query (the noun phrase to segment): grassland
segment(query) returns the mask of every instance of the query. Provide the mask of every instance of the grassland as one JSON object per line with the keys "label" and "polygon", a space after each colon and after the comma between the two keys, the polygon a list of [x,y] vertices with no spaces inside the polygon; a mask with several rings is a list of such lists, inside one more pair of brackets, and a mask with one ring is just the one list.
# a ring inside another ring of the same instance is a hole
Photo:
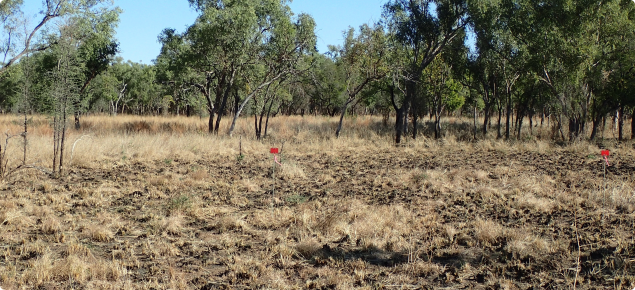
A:
{"label": "grassland", "polygon": [[[458,120],[450,120],[448,137],[438,141],[421,137],[398,148],[392,143],[391,128],[383,126],[380,118],[359,117],[346,121],[342,138],[332,138],[337,120],[318,117],[277,117],[272,120],[269,137],[260,142],[253,139],[252,119],[241,120],[233,138],[205,134],[206,120],[181,117],[85,117],[82,130],[68,132],[66,173],[57,180],[36,169],[19,170],[0,183],[0,287],[5,290],[24,289],[632,289],[635,285],[635,196],[633,143],[604,140],[601,146],[612,150],[605,182],[598,144],[582,143],[559,145],[527,134],[523,141],[500,141],[490,137],[469,143],[458,129],[470,126]],[[52,164],[52,132],[45,117],[31,120],[27,163],[45,169]],[[12,138],[8,144],[9,169],[18,166],[22,155],[21,138]],[[18,116],[1,116],[0,131],[17,134],[21,130]],[[274,173],[269,147],[282,147],[281,164]],[[535,136],[548,136],[548,129],[533,128]]]}

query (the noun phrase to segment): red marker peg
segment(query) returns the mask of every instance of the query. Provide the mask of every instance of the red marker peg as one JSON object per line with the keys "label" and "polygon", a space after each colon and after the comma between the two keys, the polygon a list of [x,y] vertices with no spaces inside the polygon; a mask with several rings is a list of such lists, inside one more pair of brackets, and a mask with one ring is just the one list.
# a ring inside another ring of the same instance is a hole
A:
{"label": "red marker peg", "polygon": [[279,153],[279,149],[277,148],[271,148],[270,151],[271,154],[277,154]]}
{"label": "red marker peg", "polygon": [[608,150],[603,150],[602,149],[601,154],[603,157],[608,167],[609,166],[610,166],[609,162],[608,161],[608,156],[610,155],[610,151]]}

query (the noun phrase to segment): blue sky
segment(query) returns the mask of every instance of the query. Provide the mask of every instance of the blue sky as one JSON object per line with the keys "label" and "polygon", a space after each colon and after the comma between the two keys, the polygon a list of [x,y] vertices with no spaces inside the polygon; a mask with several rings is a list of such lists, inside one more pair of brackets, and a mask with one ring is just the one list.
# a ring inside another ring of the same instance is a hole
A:
{"label": "blue sky", "polygon": [[[190,8],[187,0],[115,0],[114,4],[125,11],[121,14],[116,36],[120,44],[121,56],[127,60],[149,64],[156,58],[160,51],[161,46],[157,41],[157,37],[164,28],[173,28],[180,32],[184,31],[187,26],[193,23],[198,13]],[[387,0],[295,0],[290,5],[295,14],[307,13],[313,16],[317,24],[316,33],[318,37],[317,47],[320,52],[325,53],[329,44],[342,44],[343,40],[342,32],[350,26],[356,28],[365,23],[371,23],[380,20],[382,7]],[[42,0],[25,0],[26,6],[24,10],[27,15],[34,16],[41,8]]]}

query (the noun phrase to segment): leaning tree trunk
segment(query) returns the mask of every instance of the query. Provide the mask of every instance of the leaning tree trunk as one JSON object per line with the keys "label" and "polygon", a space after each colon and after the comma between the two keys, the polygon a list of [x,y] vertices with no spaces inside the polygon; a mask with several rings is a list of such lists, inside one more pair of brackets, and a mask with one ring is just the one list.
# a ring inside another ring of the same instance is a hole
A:
{"label": "leaning tree trunk", "polygon": [[341,131],[343,123],[343,120],[347,110],[347,108],[350,102],[350,99],[344,103],[344,104],[341,109],[340,119],[339,120],[338,127],[337,127],[335,135],[336,135],[336,138],[339,138]]}
{"label": "leaning tree trunk", "polygon": [[218,112],[214,129],[214,133],[218,134],[221,121],[223,114],[224,114],[227,103],[231,89],[232,89],[231,84],[230,85],[226,90],[223,95],[222,99]]}
{"label": "leaning tree trunk", "polygon": [[275,100],[272,100],[267,111],[267,115],[265,123],[264,135],[265,139],[267,137],[268,127],[269,120],[271,111],[274,101]]}
{"label": "leaning tree trunk", "polygon": [[499,106],[498,112],[497,127],[497,139],[503,138],[502,137],[502,128],[501,124],[502,116],[502,107]]}

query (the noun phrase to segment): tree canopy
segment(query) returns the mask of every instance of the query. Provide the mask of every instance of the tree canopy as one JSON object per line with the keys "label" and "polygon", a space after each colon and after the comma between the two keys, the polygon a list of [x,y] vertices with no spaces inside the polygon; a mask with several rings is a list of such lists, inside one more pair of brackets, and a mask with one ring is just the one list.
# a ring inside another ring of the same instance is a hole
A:
{"label": "tree canopy", "polygon": [[[29,99],[29,111],[45,113],[55,108],[50,92],[54,87],[50,77],[61,58],[64,44],[72,40],[72,61],[75,98],[71,106],[78,125],[79,115],[84,112],[143,114],[183,114],[209,117],[208,131],[217,134],[224,116],[232,116],[228,134],[232,134],[236,120],[241,115],[256,116],[256,136],[261,136],[263,118],[280,114],[320,114],[340,117],[340,123],[334,134],[340,135],[345,114],[367,113],[394,116],[395,140],[398,144],[408,132],[417,138],[420,118],[428,114],[434,117],[434,137],[444,137],[440,118],[452,114],[471,114],[474,119],[474,137],[487,136],[494,127],[498,138],[520,138],[523,120],[536,118],[553,120],[553,138],[568,140],[596,137],[606,117],[615,117],[621,130],[624,118],[632,117],[634,109],[635,3],[625,0],[532,1],[468,0],[390,0],[384,5],[382,20],[343,31],[344,43],[331,45],[329,51],[321,54],[316,51],[315,20],[308,14],[294,14],[284,0],[189,0],[189,4],[198,12],[198,17],[182,32],[168,27],[157,37],[163,47],[153,64],[143,65],[116,59],[118,44],[114,37],[120,11],[104,1],[66,0],[44,1],[38,25],[25,31],[20,0],[5,0],[0,3],[0,19],[2,23],[0,77],[0,107],[5,112],[23,109],[21,99]],[[25,83],[31,86],[28,98],[22,92]],[[479,115],[483,118],[479,129],[476,120]]]}

